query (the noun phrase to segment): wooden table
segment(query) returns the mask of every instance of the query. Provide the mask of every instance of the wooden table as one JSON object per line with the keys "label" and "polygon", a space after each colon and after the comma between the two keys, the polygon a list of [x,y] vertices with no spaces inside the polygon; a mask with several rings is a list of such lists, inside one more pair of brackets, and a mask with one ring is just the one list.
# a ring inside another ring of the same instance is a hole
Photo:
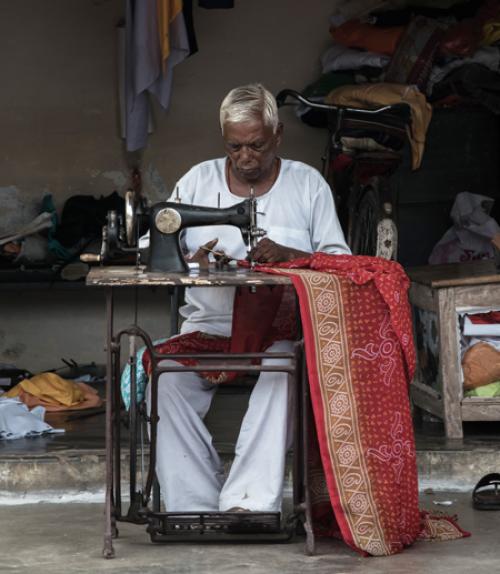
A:
{"label": "wooden table", "polygon": [[500,307],[500,275],[492,260],[456,264],[450,264],[420,267],[407,270],[411,280],[410,297],[414,312],[417,347],[417,371],[411,386],[412,401],[416,406],[443,419],[447,438],[463,439],[463,421],[500,421],[500,398],[463,397],[463,378],[461,364],[459,320],[460,313],[472,307]]}

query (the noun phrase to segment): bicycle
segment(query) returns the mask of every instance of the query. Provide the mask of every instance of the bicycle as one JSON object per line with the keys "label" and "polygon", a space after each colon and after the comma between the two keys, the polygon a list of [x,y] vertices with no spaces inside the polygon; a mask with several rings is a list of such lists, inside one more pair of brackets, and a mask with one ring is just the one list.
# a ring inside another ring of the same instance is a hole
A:
{"label": "bicycle", "polygon": [[[409,105],[403,103],[383,106],[373,109],[352,108],[316,102],[305,97],[295,90],[284,89],[276,96],[278,107],[293,105],[299,102],[313,110],[326,114],[326,124],[328,131],[328,139],[322,159],[322,173],[331,188],[336,203],[340,221],[353,254],[372,255],[396,260],[398,243],[397,216],[397,194],[390,180],[403,158],[402,151],[407,141],[407,131],[411,121]],[[359,136],[390,142],[390,147],[379,145],[377,150],[356,149],[362,143]],[[346,153],[347,142],[352,148]],[[287,102],[288,97],[296,101],[292,103]]]}

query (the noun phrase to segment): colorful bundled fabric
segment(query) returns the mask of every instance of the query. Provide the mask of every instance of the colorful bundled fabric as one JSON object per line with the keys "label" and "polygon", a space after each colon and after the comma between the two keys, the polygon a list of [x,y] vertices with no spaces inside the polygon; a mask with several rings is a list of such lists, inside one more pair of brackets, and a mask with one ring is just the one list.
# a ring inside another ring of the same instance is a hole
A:
{"label": "colorful bundled fabric", "polygon": [[30,408],[37,406],[43,406],[47,412],[70,410],[79,410],[101,406],[102,402],[96,390],[85,383],[64,379],[51,372],[45,372],[23,380],[2,396],[10,399],[16,397]]}
{"label": "colorful bundled fabric", "polygon": [[384,54],[390,56],[394,53],[405,29],[405,27],[378,28],[358,20],[350,20],[337,27],[332,27],[330,30],[331,35],[336,43],[351,48],[357,48],[380,54]]}
{"label": "colorful bundled fabric", "polygon": [[385,82],[412,85],[417,85],[420,91],[425,92],[429,76],[431,72],[435,55],[439,48],[444,32],[443,26],[436,20],[422,16],[416,16],[410,22],[392,58],[385,75]]}
{"label": "colorful bundled fabric", "polygon": [[[400,264],[374,257],[316,254],[311,257],[269,267],[261,265],[257,270],[290,276],[299,299],[308,375],[319,451],[312,449],[309,465],[315,528],[318,534],[341,537],[352,548],[366,555],[387,555],[396,553],[420,538],[449,539],[467,536],[451,518],[434,516],[419,512],[417,474],[413,429],[408,397],[408,386],[415,368],[415,362],[410,309],[407,296],[409,281]],[[245,324],[246,310],[241,304],[235,306],[233,338],[239,339],[239,332],[249,332]],[[270,342],[256,336],[251,339],[251,345],[266,345]],[[225,349],[230,347],[226,339]]]}

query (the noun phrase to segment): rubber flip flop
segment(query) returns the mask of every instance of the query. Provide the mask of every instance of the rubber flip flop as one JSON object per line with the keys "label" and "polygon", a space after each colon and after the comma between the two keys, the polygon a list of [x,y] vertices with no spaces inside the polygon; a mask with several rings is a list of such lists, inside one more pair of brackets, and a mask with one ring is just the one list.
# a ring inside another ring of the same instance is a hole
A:
{"label": "rubber flip flop", "polygon": [[473,491],[472,497],[473,507],[478,510],[500,510],[500,474],[496,473],[491,473],[482,477],[476,485]]}

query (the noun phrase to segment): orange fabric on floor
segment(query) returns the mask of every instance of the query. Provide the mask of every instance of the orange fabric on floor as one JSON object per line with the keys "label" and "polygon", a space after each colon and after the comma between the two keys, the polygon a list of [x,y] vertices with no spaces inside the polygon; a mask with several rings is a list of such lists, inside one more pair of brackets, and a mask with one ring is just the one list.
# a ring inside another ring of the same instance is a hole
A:
{"label": "orange fabric on floor", "polygon": [[47,411],[78,410],[100,406],[102,402],[98,395],[97,391],[84,383],[67,380],[62,378],[54,373],[41,373],[29,379],[25,379],[19,383],[9,391],[2,396],[11,398],[17,397],[30,408],[39,405],[44,406]]}

